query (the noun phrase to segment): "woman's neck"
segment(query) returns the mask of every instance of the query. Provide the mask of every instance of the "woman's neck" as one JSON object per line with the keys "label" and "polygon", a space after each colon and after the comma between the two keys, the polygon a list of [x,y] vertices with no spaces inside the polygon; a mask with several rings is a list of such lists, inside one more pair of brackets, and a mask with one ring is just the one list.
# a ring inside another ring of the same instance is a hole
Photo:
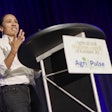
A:
{"label": "woman's neck", "polygon": [[14,37],[13,36],[9,36],[7,35],[10,42],[12,41]]}

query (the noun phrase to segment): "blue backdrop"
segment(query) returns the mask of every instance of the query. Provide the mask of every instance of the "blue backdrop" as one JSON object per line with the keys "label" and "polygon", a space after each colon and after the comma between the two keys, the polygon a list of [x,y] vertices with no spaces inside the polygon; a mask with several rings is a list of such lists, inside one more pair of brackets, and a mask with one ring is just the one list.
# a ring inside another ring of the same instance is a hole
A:
{"label": "blue backdrop", "polygon": [[[20,24],[20,27],[24,29],[26,37],[27,38],[31,35],[35,33],[40,30],[53,25],[65,23],[86,23],[98,26],[100,28],[105,32],[106,36],[106,40],[109,51],[110,57],[112,61],[112,51],[111,47],[112,41],[112,14],[111,1],[109,0],[0,0],[0,17],[5,14],[7,13],[11,13],[15,15],[18,19]],[[98,91],[101,103],[102,111],[103,112],[112,112],[112,76],[110,75],[104,74],[106,75],[95,75],[95,77],[97,84]]]}

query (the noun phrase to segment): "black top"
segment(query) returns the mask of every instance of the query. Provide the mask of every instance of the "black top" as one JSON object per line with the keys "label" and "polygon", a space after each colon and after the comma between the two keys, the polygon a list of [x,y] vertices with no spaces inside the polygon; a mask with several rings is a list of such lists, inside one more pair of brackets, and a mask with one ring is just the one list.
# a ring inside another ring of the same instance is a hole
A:
{"label": "black top", "polygon": [[0,38],[2,38],[2,32],[0,30]]}
{"label": "black top", "polygon": [[87,38],[95,38],[104,39],[105,37],[105,35],[103,31],[99,28],[93,25],[82,23],[67,23],[65,24],[61,24],[52,26],[44,29],[32,35],[28,38],[25,41],[20,47],[18,53],[18,57],[21,63],[28,67],[36,69],[35,68],[41,69],[40,68],[40,66],[38,62],[37,64],[36,57],[39,56],[49,50],[55,47],[63,42],[62,39],[62,35],[69,35],[73,36],[78,34],[82,32],[85,32]]}

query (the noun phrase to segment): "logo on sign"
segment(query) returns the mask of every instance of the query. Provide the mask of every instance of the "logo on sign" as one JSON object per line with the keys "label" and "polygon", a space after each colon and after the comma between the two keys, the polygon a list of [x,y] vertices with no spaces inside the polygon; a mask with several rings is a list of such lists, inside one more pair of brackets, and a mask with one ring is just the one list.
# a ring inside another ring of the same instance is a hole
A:
{"label": "logo on sign", "polygon": [[97,60],[91,60],[87,59],[84,57],[83,56],[81,60],[78,60],[80,59],[75,60],[75,66],[82,68],[88,68],[93,69],[96,68],[94,69],[99,68],[105,68],[105,63]]}

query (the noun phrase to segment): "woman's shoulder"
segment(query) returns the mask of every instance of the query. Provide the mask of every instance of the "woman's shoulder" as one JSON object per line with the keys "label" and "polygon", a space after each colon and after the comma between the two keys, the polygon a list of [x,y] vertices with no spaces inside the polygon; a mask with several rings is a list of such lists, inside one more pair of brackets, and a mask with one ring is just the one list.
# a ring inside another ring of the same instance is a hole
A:
{"label": "woman's shoulder", "polygon": [[5,34],[4,37],[3,35],[1,39],[0,37],[0,46],[4,46],[5,45],[8,43],[8,38]]}

